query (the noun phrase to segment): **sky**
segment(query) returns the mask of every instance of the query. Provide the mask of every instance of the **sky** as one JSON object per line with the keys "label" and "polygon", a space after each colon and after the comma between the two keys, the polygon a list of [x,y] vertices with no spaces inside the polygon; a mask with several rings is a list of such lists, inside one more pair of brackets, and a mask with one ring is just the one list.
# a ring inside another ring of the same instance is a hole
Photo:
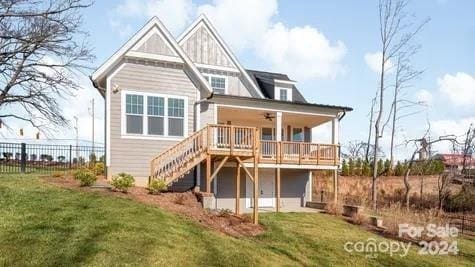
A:
{"label": "sky", "polygon": [[[378,60],[380,56],[379,28],[377,1],[332,1],[222,0],[204,1],[182,0],[121,0],[117,1],[98,1],[84,12],[84,29],[90,33],[89,43],[93,46],[96,59],[92,66],[97,68],[153,16],[157,16],[176,37],[201,13],[206,14],[243,66],[247,68],[285,73],[298,82],[297,86],[309,102],[348,106],[355,108],[342,120],[340,135],[342,145],[354,140],[367,140],[368,118],[371,102],[378,85]],[[401,159],[407,156],[411,149],[405,145],[405,140],[420,137],[426,130],[429,121],[432,137],[447,134],[461,135],[475,119],[475,22],[473,15],[475,1],[465,0],[420,0],[409,2],[408,12],[415,15],[417,22],[429,17],[430,21],[417,36],[414,42],[421,45],[420,52],[413,57],[413,66],[424,71],[421,77],[412,83],[412,87],[405,89],[405,98],[415,101],[422,101],[428,106],[418,114],[401,120],[396,130],[396,156]],[[63,110],[74,126],[73,116],[78,116],[80,140],[91,140],[90,100],[95,97],[96,107],[96,142],[104,142],[103,119],[104,101],[85,77],[81,83],[85,86],[75,97],[63,102]],[[313,131],[315,142],[329,142],[331,132],[327,124]],[[75,138],[74,128],[58,129],[53,138],[66,139]],[[389,126],[382,137],[382,148],[388,152],[389,142]],[[35,131],[27,126],[17,125],[26,128],[24,139],[33,137]],[[446,145],[441,144],[434,149],[442,153],[450,148]]]}

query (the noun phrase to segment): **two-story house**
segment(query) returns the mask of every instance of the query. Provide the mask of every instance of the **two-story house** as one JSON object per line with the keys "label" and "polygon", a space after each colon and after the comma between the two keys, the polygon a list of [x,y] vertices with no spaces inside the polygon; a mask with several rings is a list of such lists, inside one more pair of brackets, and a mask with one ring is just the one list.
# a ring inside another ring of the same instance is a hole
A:
{"label": "two-story house", "polygon": [[[172,190],[188,190],[194,188],[213,195],[215,208],[225,208],[234,210],[239,213],[251,208],[265,207],[279,210],[283,207],[287,210],[305,205],[312,197],[312,171],[320,169],[337,171],[339,163],[339,123],[350,107],[308,103],[297,88],[296,83],[285,74],[245,69],[234,55],[207,18],[202,15],[176,40],[157,18],[153,18],[92,74],[91,79],[105,99],[106,168],[108,178],[120,172],[127,172],[134,176],[138,185],[146,185],[149,179],[165,179]],[[324,144],[312,139],[311,128],[332,122],[332,142]]]}

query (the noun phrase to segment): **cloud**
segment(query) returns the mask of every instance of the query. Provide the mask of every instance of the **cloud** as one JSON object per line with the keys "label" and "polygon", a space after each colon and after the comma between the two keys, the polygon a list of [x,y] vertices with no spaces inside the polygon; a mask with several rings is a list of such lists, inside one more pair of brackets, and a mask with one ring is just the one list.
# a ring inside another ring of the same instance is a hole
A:
{"label": "cloud", "polygon": [[157,16],[173,34],[177,34],[181,31],[190,23],[195,10],[195,6],[191,0],[125,0],[115,7],[114,12],[114,18],[110,20],[110,23],[113,28],[119,31],[121,37],[123,37],[131,34],[131,26],[127,23],[122,23],[119,21],[128,21],[135,18],[144,19],[142,18],[149,19],[154,16]]}
{"label": "cloud", "polygon": [[452,103],[457,106],[473,106],[475,102],[475,78],[465,73],[461,72],[458,72],[454,75],[446,74],[441,78],[439,78],[437,82],[439,87],[439,91],[446,96],[447,96]]}
{"label": "cloud", "polygon": [[417,101],[425,104],[428,106],[430,106],[432,103],[433,99],[433,95],[427,90],[423,89],[418,91],[417,91],[415,95]]}
{"label": "cloud", "polygon": [[346,53],[346,48],[343,42],[338,41],[333,45],[326,37],[326,36],[317,29],[310,26],[287,28],[283,23],[277,23],[267,31],[257,49],[258,55],[270,63],[276,71],[285,72],[298,79],[325,78],[333,78],[342,71],[341,61]]}
{"label": "cloud", "polygon": [[[382,53],[380,52],[377,52],[373,53],[367,53],[364,55],[364,59],[369,68],[373,71],[377,73],[380,73],[381,71],[381,67]],[[393,68],[393,64],[389,59],[386,63],[385,68],[387,70],[391,70],[392,66]]]}
{"label": "cloud", "polygon": [[232,49],[237,51],[248,48],[254,48],[256,42],[260,41],[262,37],[270,27],[272,17],[277,14],[278,5],[276,0],[262,0],[258,1],[252,0],[242,0],[238,1],[228,0],[214,0],[212,4],[206,4],[198,7],[198,14],[204,13],[212,22],[225,41],[229,44]]}
{"label": "cloud", "polygon": [[340,40],[333,43],[321,32],[316,28],[308,26],[290,28],[281,22],[272,22],[278,12],[278,0],[263,0],[259,1],[249,0],[234,1],[230,0],[215,0],[208,4],[196,5],[190,0],[124,0],[114,10],[114,18],[110,19],[111,26],[118,31],[122,37],[130,35],[130,26],[126,23],[119,23],[119,21],[129,21],[134,18],[148,18],[154,15],[158,16],[175,35],[181,31],[196,17],[202,13],[208,17],[228,45],[236,52],[247,50],[251,51],[273,70],[285,72],[295,79],[334,78],[343,68],[341,62],[346,52],[346,46]]}
{"label": "cloud", "polygon": [[[461,136],[465,134],[471,124],[475,124],[475,117],[468,117],[455,120],[446,120],[448,119],[440,120],[436,120],[431,122],[431,132],[433,137],[437,138],[444,135],[452,135]],[[450,153],[452,149],[452,145],[448,142],[442,142],[437,144],[433,148],[439,153]]]}

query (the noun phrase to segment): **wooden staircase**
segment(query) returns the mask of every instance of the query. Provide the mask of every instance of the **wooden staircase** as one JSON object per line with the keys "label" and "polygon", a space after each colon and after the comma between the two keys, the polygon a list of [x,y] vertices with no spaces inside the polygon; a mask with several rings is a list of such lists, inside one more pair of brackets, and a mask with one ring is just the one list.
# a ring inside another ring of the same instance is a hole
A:
{"label": "wooden staircase", "polygon": [[150,179],[163,179],[168,184],[188,174],[192,169],[194,167],[207,158],[208,136],[208,126],[206,126],[157,156],[151,162],[151,172]]}

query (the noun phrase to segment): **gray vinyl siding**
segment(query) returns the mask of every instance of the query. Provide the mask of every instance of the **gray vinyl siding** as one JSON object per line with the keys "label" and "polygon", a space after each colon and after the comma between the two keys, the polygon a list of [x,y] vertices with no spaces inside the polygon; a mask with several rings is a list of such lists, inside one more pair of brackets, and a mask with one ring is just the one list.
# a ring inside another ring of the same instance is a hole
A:
{"label": "gray vinyl siding", "polygon": [[[111,86],[124,90],[129,90],[141,92],[157,93],[184,96],[188,97],[188,121],[187,125],[189,134],[193,133],[194,110],[193,105],[196,100],[197,90],[183,70],[182,67],[169,64],[146,64],[136,61],[128,60],[125,65],[111,80]],[[111,100],[110,115],[110,145],[111,153],[110,157],[109,176],[114,175],[120,172],[126,172],[131,174],[141,181],[146,180],[149,175],[150,167],[150,160],[166,149],[178,143],[178,141],[166,140],[128,139],[121,137],[121,92],[110,94]]]}
{"label": "gray vinyl siding", "polygon": [[206,28],[202,26],[197,26],[199,27],[182,45],[183,49],[193,62],[211,65],[229,67],[236,67],[232,62],[230,58],[225,54],[225,52],[212,36],[210,32]]}
{"label": "gray vinyl siding", "polygon": [[213,74],[222,76],[226,76],[227,80],[227,94],[231,95],[242,96],[250,97],[253,96],[248,88],[244,84],[242,75],[238,73],[222,71],[210,70],[206,69],[202,69],[201,72],[205,75],[213,75]]}
{"label": "gray vinyl siding", "polygon": [[163,38],[162,38],[157,34],[153,34],[152,36],[139,47],[134,51],[157,54],[171,56],[177,56],[169,47]]}
{"label": "gray vinyl siding", "polygon": [[216,105],[210,102],[205,102],[201,104],[201,116],[200,120],[201,126],[200,128],[204,127],[208,124],[213,124],[215,123],[215,119]]}

